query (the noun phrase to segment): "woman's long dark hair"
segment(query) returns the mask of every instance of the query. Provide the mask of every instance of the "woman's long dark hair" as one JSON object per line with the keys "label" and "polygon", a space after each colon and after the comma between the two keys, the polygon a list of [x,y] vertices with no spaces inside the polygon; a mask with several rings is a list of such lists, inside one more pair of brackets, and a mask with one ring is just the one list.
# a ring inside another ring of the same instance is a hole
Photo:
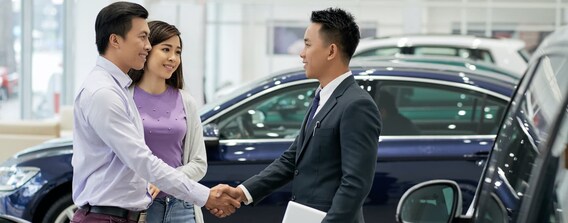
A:
{"label": "woman's long dark hair", "polygon": [[[177,36],[180,40],[180,46],[183,46],[182,41],[180,37],[180,33],[178,29],[174,26],[162,21],[152,21],[148,23],[148,25],[150,30],[149,41],[152,47],[162,42],[167,40],[172,37]],[[180,58],[180,64],[169,79],[166,79],[166,84],[174,88],[179,89],[183,89],[184,82],[183,77],[181,56]],[[144,69],[138,70],[131,69],[128,73],[134,84],[136,84],[140,82],[144,73]],[[148,55],[147,61],[150,60],[150,55]],[[144,67],[146,69],[146,63]]]}

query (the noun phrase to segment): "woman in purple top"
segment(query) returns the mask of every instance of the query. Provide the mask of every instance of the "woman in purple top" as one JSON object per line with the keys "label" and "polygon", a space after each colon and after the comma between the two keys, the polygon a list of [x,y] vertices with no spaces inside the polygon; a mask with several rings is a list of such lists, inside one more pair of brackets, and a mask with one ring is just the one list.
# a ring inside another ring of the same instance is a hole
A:
{"label": "woman in purple top", "polygon": [[[176,27],[160,21],[153,21],[148,23],[150,30],[149,39],[152,49],[147,57],[143,70],[132,70],[128,72],[133,82],[130,89],[143,122],[145,142],[155,155],[171,166],[184,172],[186,176],[196,181],[202,179],[206,172],[207,165],[205,149],[200,118],[197,112],[195,100],[183,89],[183,79],[181,58],[182,44],[180,33]],[[193,204],[178,199],[161,191],[151,184],[149,190],[154,199],[147,211],[147,222],[203,222],[202,215],[199,208],[194,209]]]}

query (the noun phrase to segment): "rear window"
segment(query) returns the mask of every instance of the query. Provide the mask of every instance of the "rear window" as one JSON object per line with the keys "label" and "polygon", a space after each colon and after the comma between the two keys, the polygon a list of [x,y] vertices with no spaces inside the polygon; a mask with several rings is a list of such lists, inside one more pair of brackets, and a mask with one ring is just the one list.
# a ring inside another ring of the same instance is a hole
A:
{"label": "rear window", "polygon": [[364,57],[383,56],[393,56],[397,55],[401,53],[401,49],[397,47],[391,47],[389,48],[379,48],[366,51],[365,51],[354,56],[355,57]]}
{"label": "rear window", "polygon": [[424,55],[447,56],[458,57],[462,58],[485,62],[494,63],[494,61],[489,51],[487,50],[479,49],[459,48],[455,47],[433,46],[415,46],[414,49],[414,55]]}

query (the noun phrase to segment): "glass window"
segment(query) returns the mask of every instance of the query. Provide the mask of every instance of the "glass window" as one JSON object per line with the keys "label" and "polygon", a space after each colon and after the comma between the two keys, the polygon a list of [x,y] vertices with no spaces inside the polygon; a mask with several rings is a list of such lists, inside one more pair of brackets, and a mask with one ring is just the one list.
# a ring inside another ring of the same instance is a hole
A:
{"label": "glass window", "polygon": [[393,47],[391,48],[380,48],[367,51],[358,54],[354,57],[362,57],[381,56],[394,56],[400,54],[401,49],[397,47]]}
{"label": "glass window", "polygon": [[19,99],[19,86],[21,69],[20,65],[21,51],[21,0],[9,0],[7,1],[0,1],[2,6],[0,10],[0,27],[4,27],[0,29],[0,56],[0,120],[14,120],[20,118],[20,109],[21,103]]}
{"label": "glass window", "polygon": [[[564,222],[568,217],[568,201],[566,198],[568,195],[568,120],[568,112],[565,112],[563,120],[561,123],[556,136],[551,149],[552,159],[547,162],[549,168],[544,171],[551,170],[547,173],[551,173],[553,179],[545,179],[540,191],[547,191],[541,195],[542,199],[540,203],[535,206],[541,207],[540,214],[543,219],[547,219],[551,222]],[[549,191],[552,193],[547,193]]]}
{"label": "glass window", "polygon": [[507,208],[511,211],[513,220],[517,217],[519,208],[524,201],[523,197],[533,183],[529,182],[536,160],[541,153],[541,145],[545,145],[559,111],[563,111],[562,104],[567,93],[568,80],[567,75],[559,75],[568,72],[565,57],[548,57],[544,56],[540,61],[526,91],[516,94],[522,96],[511,104],[511,111],[503,121],[503,126],[494,146],[492,158],[487,169],[489,170],[485,178],[479,202],[478,212],[482,214],[492,211],[486,208],[486,204],[489,200],[488,196],[494,193],[499,195],[499,199],[509,202]]}
{"label": "glass window", "polygon": [[33,0],[33,36],[32,69],[32,118],[36,119],[51,118],[59,111],[63,64],[63,32],[64,28],[63,15],[64,10],[63,1]]}
{"label": "glass window", "polygon": [[458,55],[457,50],[456,48],[443,47],[431,46],[423,46],[419,47],[415,47],[414,52],[415,55],[430,55],[449,56],[456,56]]}
{"label": "glass window", "polygon": [[317,83],[311,83],[285,88],[260,97],[247,104],[236,109],[218,119],[219,132],[221,139],[255,139],[294,138],[298,133],[304,117],[309,106],[314,96],[314,91],[317,87]]}
{"label": "glass window", "polygon": [[507,102],[475,91],[442,85],[415,82],[393,81],[377,82],[379,90],[373,93],[382,116],[383,122],[383,128],[382,135],[462,135],[495,134],[505,109]]}
{"label": "glass window", "polygon": [[484,212],[479,218],[478,222],[497,223],[507,222],[507,218],[508,218],[506,209],[505,208],[501,201],[494,194],[491,196],[491,200],[487,203],[487,212]]}
{"label": "glass window", "polygon": [[[554,182],[553,187],[553,192],[551,197],[544,197],[542,204],[543,207],[548,207],[547,209],[543,210],[551,220],[550,222],[562,222],[568,219],[568,199],[565,198],[568,196],[568,112],[564,112],[564,120],[558,130],[558,135],[553,139],[556,139],[551,149],[553,158],[553,160],[547,164],[554,165],[553,167],[556,173]],[[568,111],[567,107],[565,111]],[[544,188],[546,191],[548,188]]]}

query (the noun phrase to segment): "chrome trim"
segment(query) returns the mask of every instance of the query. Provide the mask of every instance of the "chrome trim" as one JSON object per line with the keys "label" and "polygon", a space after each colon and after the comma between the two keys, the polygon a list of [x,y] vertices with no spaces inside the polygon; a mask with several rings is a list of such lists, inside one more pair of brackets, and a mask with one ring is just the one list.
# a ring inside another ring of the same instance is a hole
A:
{"label": "chrome trim", "polygon": [[204,141],[215,141],[220,139],[217,137],[207,136],[209,137],[204,137]]}
{"label": "chrome trim", "polygon": [[238,139],[220,140],[221,145],[222,144],[235,144],[250,143],[254,143],[273,142],[271,143],[278,142],[292,142],[296,139],[294,138],[287,138],[281,139],[282,138],[278,139]]}
{"label": "chrome trim", "polygon": [[[452,135],[448,136],[440,135],[422,135],[418,136],[380,136],[379,141],[391,139],[407,140],[410,139],[441,139],[458,140],[463,139],[461,140],[470,139],[487,139],[491,140],[495,139],[496,135]],[[296,138],[279,138],[277,139],[227,139],[219,140],[221,144],[237,144],[250,143],[283,142],[293,142]]]}
{"label": "chrome trim", "polygon": [[495,139],[496,135],[418,135],[414,136],[380,136],[379,140],[390,139]]}
{"label": "chrome trim", "polygon": [[458,83],[450,81],[437,80],[433,80],[424,78],[408,77],[383,76],[367,76],[359,78],[360,79],[384,80],[398,80],[418,82],[435,84],[448,86],[462,88],[482,93],[489,95],[508,101],[511,99],[508,97],[499,93],[484,89],[479,87],[464,83]]}
{"label": "chrome trim", "polygon": [[[486,90],[482,88],[463,83],[457,83],[449,81],[436,80],[432,80],[424,78],[407,77],[389,76],[353,76],[358,80],[392,80],[411,81],[416,82],[437,84],[442,85],[461,88],[467,89],[482,93],[489,95],[508,101],[511,98],[492,91]],[[256,94],[251,97],[245,99],[232,105],[220,112],[214,115],[203,121],[202,125],[205,125],[219,117],[248,102],[262,96],[289,86],[318,82],[314,79],[305,79],[303,80],[295,81],[275,86],[268,89],[260,92]]]}

